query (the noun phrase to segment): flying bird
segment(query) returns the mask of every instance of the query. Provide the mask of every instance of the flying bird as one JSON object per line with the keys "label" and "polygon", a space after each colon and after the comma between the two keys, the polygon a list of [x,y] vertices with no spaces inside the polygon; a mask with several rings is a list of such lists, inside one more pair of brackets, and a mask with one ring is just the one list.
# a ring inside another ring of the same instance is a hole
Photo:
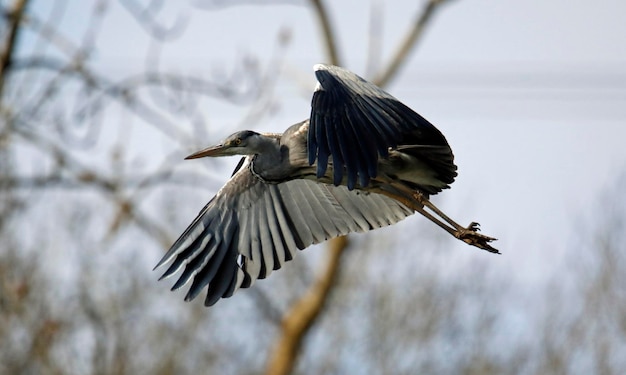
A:
{"label": "flying bird", "polygon": [[170,263],[161,280],[182,271],[172,291],[192,282],[184,300],[192,300],[206,288],[205,306],[214,305],[219,299],[232,296],[238,289],[251,287],[257,279],[263,279],[292,259],[298,251],[317,243],[353,232],[364,232],[390,225],[418,212],[460,240],[493,253],[500,253],[489,244],[496,239],[479,233],[477,222],[464,227],[456,223],[430,202],[429,197],[449,187],[457,175],[453,153],[443,134],[428,121],[385,91],[348,70],[336,66],[317,64],[314,69],[318,84],[313,94],[310,118],[289,127],[283,134],[262,133],[246,130],[234,133],[220,143],[190,155],[186,159],[240,155],[244,156],[228,181],[207,204],[159,262],[155,269]]}

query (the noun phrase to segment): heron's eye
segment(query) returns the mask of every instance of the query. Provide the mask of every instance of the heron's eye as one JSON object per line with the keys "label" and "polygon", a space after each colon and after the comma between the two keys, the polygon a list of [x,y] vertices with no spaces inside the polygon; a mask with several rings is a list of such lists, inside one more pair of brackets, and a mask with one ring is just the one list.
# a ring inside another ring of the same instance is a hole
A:
{"label": "heron's eye", "polygon": [[243,142],[242,141],[240,138],[236,138],[233,143],[235,143],[233,144],[237,146],[239,145]]}

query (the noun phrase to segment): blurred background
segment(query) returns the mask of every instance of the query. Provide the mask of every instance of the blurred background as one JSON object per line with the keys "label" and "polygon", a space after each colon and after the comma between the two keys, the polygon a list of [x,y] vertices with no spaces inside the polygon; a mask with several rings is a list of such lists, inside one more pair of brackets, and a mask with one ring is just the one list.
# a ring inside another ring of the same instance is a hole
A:
{"label": "blurred background", "polygon": [[[398,1],[246,0],[194,0],[175,2],[153,0],[2,0],[0,28],[0,374],[248,374],[290,372],[297,374],[620,374],[626,366],[626,5],[620,0],[577,1],[447,0]],[[462,244],[417,214],[386,229],[308,248],[281,271],[207,310],[199,300],[183,303],[184,291],[170,293],[171,280],[159,281],[153,266],[229,176],[238,159],[183,161],[183,157],[240,129],[279,132],[307,117],[315,80],[311,66],[321,62],[338,64],[374,81],[436,125],[447,136],[460,170],[456,183],[432,200],[459,223],[480,222],[485,234],[497,237],[498,256]]]}

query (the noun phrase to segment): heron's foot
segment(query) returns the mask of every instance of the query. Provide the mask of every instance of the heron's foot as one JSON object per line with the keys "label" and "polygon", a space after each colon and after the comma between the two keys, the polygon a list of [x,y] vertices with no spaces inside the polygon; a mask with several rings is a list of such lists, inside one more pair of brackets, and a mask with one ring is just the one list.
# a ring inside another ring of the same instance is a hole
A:
{"label": "heron's foot", "polygon": [[456,237],[464,242],[468,244],[490,252],[500,254],[500,252],[489,244],[489,243],[498,239],[491,237],[478,233],[480,229],[480,223],[473,222],[466,228],[462,228],[457,231]]}

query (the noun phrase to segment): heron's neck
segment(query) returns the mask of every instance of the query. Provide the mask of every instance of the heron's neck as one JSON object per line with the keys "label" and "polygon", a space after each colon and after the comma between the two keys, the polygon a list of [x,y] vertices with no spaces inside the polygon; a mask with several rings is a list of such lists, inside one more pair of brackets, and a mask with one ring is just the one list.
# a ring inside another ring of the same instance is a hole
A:
{"label": "heron's neck", "polygon": [[258,160],[258,158],[277,161],[280,157],[280,145],[279,140],[273,137],[268,136],[260,134],[252,150]]}
{"label": "heron's neck", "polygon": [[256,146],[256,152],[253,158],[251,165],[254,174],[265,180],[278,180],[283,178],[282,174],[284,174],[288,169],[285,163],[288,163],[288,152],[285,148],[281,147],[279,139],[267,136],[262,136]]}

